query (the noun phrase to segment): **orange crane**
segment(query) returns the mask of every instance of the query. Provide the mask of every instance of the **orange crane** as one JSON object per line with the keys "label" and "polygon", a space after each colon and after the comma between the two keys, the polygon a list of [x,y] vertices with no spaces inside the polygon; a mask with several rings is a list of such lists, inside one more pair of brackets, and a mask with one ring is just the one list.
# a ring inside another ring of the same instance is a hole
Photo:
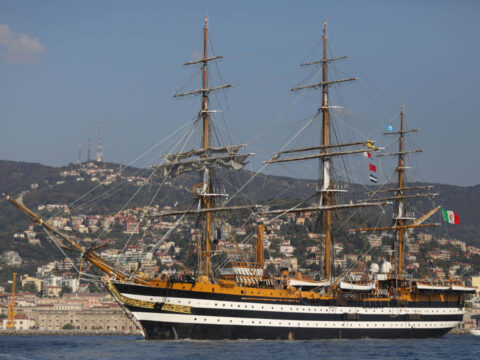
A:
{"label": "orange crane", "polygon": [[16,277],[17,273],[15,271],[13,274],[13,280],[10,301],[8,307],[8,321],[6,324],[6,328],[9,329],[14,329],[15,327],[15,314],[16,316],[15,307],[15,303],[14,299],[15,297],[15,293]]}

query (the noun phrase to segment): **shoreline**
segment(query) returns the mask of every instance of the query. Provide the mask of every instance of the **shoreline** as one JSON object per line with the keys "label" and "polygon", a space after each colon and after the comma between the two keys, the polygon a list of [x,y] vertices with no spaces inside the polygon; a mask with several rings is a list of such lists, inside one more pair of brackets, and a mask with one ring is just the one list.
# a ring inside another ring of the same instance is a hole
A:
{"label": "shoreline", "polygon": [[[0,330],[0,336],[137,336],[143,339],[144,337],[141,332],[135,332],[127,333],[123,332],[91,331],[61,330],[54,330],[50,331],[40,330]],[[471,332],[467,329],[453,329],[446,335],[469,335]]]}
{"label": "shoreline", "polygon": [[50,331],[40,330],[0,330],[0,336],[138,336],[143,337],[142,333],[138,332],[133,332],[125,333],[127,332],[97,331],[87,331],[65,330],[54,330]]}

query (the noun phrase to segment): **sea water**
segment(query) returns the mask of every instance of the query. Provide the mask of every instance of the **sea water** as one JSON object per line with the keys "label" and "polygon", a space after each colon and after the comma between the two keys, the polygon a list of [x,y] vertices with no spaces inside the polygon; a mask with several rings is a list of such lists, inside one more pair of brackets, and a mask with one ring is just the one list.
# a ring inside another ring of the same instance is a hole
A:
{"label": "sea water", "polygon": [[475,359],[480,359],[480,336],[466,335],[449,335],[442,338],[429,339],[381,340],[372,339],[350,340],[286,341],[252,341],[248,340],[226,341],[147,341],[140,337],[130,336],[0,336],[0,360],[53,360],[57,359],[80,360],[127,360],[138,359],[142,360],[161,359],[216,359],[220,360],[239,359],[253,360],[282,359],[308,360],[317,359]]}

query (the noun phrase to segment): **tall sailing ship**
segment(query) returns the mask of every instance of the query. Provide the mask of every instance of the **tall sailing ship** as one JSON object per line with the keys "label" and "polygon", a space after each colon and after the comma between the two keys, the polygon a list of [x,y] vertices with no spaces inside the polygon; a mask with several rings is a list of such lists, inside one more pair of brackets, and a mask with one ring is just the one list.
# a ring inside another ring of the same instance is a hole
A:
{"label": "tall sailing ship", "polygon": [[[322,100],[317,116],[321,123],[320,145],[310,147],[283,150],[275,154],[266,164],[272,164],[317,159],[319,164],[319,178],[313,204],[272,210],[254,205],[230,205],[223,200],[226,195],[215,186],[216,168],[223,167],[232,170],[241,170],[251,154],[242,152],[244,145],[214,146],[212,139],[212,114],[215,110],[210,109],[209,95],[214,91],[227,88],[232,85],[209,86],[208,65],[223,56],[209,56],[207,49],[208,21],[206,17],[204,28],[204,45],[203,58],[184,65],[200,64],[202,69],[202,88],[175,96],[201,95],[201,110],[199,115],[202,131],[200,148],[166,155],[163,163],[155,167],[155,171],[162,177],[173,177],[189,171],[197,171],[202,179],[193,188],[194,205],[188,209],[163,212],[154,216],[196,216],[203,229],[196,244],[197,270],[192,276],[174,277],[148,277],[140,273],[129,273],[116,268],[100,258],[97,247],[86,248],[45,221],[16,200],[4,195],[12,203],[61,241],[65,249],[80,252],[83,259],[102,271],[108,288],[113,295],[140,322],[146,339],[307,339],[346,338],[409,338],[442,336],[462,322],[465,296],[475,290],[458,283],[432,284],[407,277],[404,270],[404,246],[408,232],[415,228],[434,226],[425,222],[438,208],[417,219],[410,216],[405,210],[407,200],[416,197],[430,197],[436,195],[431,193],[411,192],[429,190],[419,186],[405,185],[406,156],[421,150],[407,151],[404,145],[404,137],[413,130],[404,129],[404,113],[402,105],[400,131],[387,134],[399,136],[399,150],[394,154],[378,154],[398,157],[398,181],[396,186],[370,194],[367,200],[342,204],[338,199],[338,193],[343,191],[334,180],[334,159],[367,151],[377,153],[380,149],[373,142],[365,140],[340,144],[332,142],[331,121],[330,88],[336,84],[355,80],[354,78],[334,80],[328,79],[328,64],[345,57],[327,58],[327,21],[323,25],[323,58],[301,65],[321,67],[322,82],[291,89],[306,91],[319,88]],[[360,228],[355,231],[392,231],[395,239],[394,261],[356,281],[334,276],[332,269],[332,215],[346,209],[384,206],[393,202],[395,208],[391,227]],[[313,279],[283,268],[280,276],[268,275],[264,269],[264,234],[270,218],[295,213],[317,213],[320,234],[323,241],[323,279]],[[223,221],[222,214],[246,209],[253,210],[257,220],[255,262],[249,262],[230,233],[239,256],[218,271],[212,264],[216,226]],[[391,196],[377,198],[381,192],[391,192]]]}

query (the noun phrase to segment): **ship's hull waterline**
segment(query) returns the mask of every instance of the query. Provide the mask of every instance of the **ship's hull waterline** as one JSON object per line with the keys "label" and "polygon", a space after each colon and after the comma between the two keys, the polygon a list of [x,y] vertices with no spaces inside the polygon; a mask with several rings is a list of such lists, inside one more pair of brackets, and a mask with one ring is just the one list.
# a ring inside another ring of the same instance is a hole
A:
{"label": "ship's hull waterline", "polygon": [[384,329],[369,329],[365,328],[357,329],[317,328],[310,329],[300,328],[287,328],[289,329],[261,326],[249,327],[245,326],[189,324],[181,323],[173,323],[153,321],[141,321],[146,340],[179,340],[183,339],[202,340],[237,340],[248,339],[253,340],[257,339],[270,340],[310,340],[333,339],[358,339],[365,338],[388,339],[415,338],[423,338],[442,337],[451,330],[451,328],[425,329],[392,329],[387,331]]}
{"label": "ship's hull waterline", "polygon": [[246,299],[241,296],[176,290],[123,284],[116,283],[115,287],[124,298],[156,303],[154,307],[149,309],[133,305],[125,305],[141,324],[146,339],[275,339],[285,340],[316,339],[392,338],[421,338],[442,336],[459,324],[463,318],[463,310],[456,302],[416,302],[401,306],[392,301],[371,301],[363,305],[351,301],[344,305],[329,305],[304,299],[294,303],[281,303],[278,298],[271,301],[264,299]]}

